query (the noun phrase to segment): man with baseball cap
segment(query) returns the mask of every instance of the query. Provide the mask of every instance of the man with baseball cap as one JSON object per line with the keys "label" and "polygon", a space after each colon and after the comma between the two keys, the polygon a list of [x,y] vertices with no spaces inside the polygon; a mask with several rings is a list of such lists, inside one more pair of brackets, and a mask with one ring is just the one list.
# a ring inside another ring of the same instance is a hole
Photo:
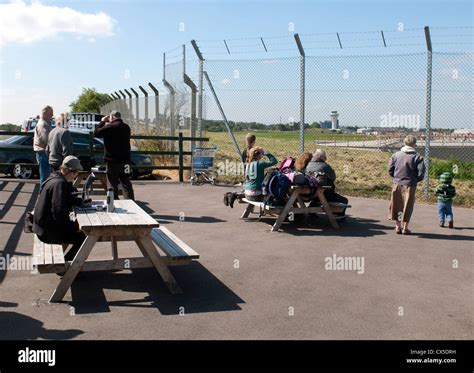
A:
{"label": "man with baseball cap", "polygon": [[65,254],[65,259],[69,261],[73,260],[75,255],[81,246],[86,237],[84,233],[78,230],[77,224],[70,219],[69,214],[73,206],[81,205],[82,199],[74,196],[73,194],[76,190],[72,184],[79,171],[83,169],[79,159],[74,156],[67,156],[64,159],[58,171],[52,173],[44,183],[34,210],[33,230],[42,242],[54,244],[63,244],[67,243],[72,244],[72,248]]}
{"label": "man with baseball cap", "polygon": [[115,110],[108,115],[104,117],[96,128],[94,133],[95,137],[104,139],[105,152],[104,157],[107,167],[107,177],[109,186],[114,189],[114,199],[118,199],[118,185],[121,184],[123,193],[125,199],[134,199],[134,193],[132,185],[130,181],[131,165],[130,141],[131,131],[129,126],[121,118],[121,113]]}

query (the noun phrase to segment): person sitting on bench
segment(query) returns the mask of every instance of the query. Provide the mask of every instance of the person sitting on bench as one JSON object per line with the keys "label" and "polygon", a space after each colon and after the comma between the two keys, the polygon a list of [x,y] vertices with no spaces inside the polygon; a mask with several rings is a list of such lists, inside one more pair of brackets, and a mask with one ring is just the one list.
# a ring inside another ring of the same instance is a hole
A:
{"label": "person sitting on bench", "polygon": [[44,183],[34,210],[33,227],[33,231],[42,242],[52,244],[72,244],[72,248],[65,254],[65,260],[69,261],[73,260],[75,255],[81,246],[86,237],[82,231],[79,231],[76,223],[70,220],[69,213],[73,206],[79,206],[82,202],[81,198],[74,197],[75,188],[72,186],[72,182],[82,168],[80,161],[76,156],[67,156],[63,161],[60,167],[59,171],[52,173]]}
{"label": "person sitting on bench", "polygon": [[[313,157],[306,167],[306,174],[311,173],[314,177],[318,178],[318,175],[324,175],[324,177],[327,181],[327,185],[331,187],[329,190],[329,188],[324,191],[324,195],[328,202],[335,202],[339,203],[348,204],[348,199],[345,197],[335,192],[335,186],[336,174],[332,167],[326,162],[327,158],[326,152],[318,148],[313,155]],[[319,202],[318,197],[315,197],[309,206],[313,206]],[[345,214],[345,209],[344,212],[336,213],[337,215],[344,216]]]}
{"label": "person sitting on bench", "polygon": [[[272,154],[267,151],[265,151],[260,147],[254,147],[249,150],[245,174],[244,190],[240,192],[227,192],[224,196],[224,204],[233,208],[233,204],[236,199],[246,198],[252,201],[263,201],[262,185],[265,175],[265,169],[278,163],[277,159]],[[269,160],[263,160],[261,156],[265,155]]]}

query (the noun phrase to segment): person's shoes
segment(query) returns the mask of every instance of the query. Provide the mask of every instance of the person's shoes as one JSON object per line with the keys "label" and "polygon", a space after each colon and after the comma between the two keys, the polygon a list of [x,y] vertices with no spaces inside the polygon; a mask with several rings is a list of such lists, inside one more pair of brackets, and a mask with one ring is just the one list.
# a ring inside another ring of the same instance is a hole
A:
{"label": "person's shoes", "polygon": [[402,234],[402,231],[400,227],[395,227],[395,233],[398,234]]}
{"label": "person's shoes", "polygon": [[445,227],[444,222],[440,222],[442,223],[439,223],[439,226],[443,228]]}
{"label": "person's shoes", "polygon": [[452,220],[448,222],[448,226],[451,230],[452,229],[454,228],[453,222]]}
{"label": "person's shoes", "polygon": [[403,229],[402,233],[404,234],[402,235],[410,235],[411,233],[411,232],[408,228],[404,228],[406,229]]}
{"label": "person's shoes", "polygon": [[237,192],[236,194],[235,192],[231,194],[229,204],[232,209],[233,207],[233,205],[235,201],[237,198]]}

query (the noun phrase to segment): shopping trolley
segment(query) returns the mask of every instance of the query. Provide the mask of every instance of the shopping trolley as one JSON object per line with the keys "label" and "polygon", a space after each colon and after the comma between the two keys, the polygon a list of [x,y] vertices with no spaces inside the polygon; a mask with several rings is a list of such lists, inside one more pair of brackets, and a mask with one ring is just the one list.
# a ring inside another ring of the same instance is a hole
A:
{"label": "shopping trolley", "polygon": [[192,161],[191,180],[191,184],[194,185],[199,183],[203,183],[207,182],[213,184],[215,183],[214,170],[214,160],[217,147],[216,145],[213,145],[209,148],[194,146],[192,148]]}

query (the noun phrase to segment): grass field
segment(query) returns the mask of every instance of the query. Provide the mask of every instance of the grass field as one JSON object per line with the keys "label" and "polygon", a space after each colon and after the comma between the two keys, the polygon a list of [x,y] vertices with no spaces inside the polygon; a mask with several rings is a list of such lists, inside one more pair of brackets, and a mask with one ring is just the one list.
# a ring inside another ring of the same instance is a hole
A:
{"label": "grass field", "polygon": [[[387,163],[392,153],[379,150],[353,149],[325,146],[328,157],[328,162],[335,169],[337,176],[337,188],[340,193],[350,196],[357,196],[389,199],[392,181],[387,172]],[[279,161],[288,156],[299,157],[299,133],[264,131],[256,133],[258,145],[269,150]],[[227,133],[221,132],[207,132],[203,135],[210,138],[209,143],[218,145],[215,164],[219,166],[226,162],[238,161],[238,155]],[[454,201],[454,206],[474,207],[474,180],[455,180],[454,184],[457,190],[457,196]],[[423,184],[419,184],[417,198],[430,203],[436,203],[436,197],[433,192],[438,180],[430,179],[430,194],[426,200],[423,195]],[[336,136],[341,136],[340,141],[370,140],[366,135],[347,135],[341,134],[323,133],[317,135],[322,137],[326,135],[328,139],[332,139]],[[233,175],[231,174],[219,175],[218,180],[222,182],[237,183],[243,180],[241,175]],[[234,134],[240,147],[244,146],[246,133],[236,132]],[[305,137],[306,149],[312,153],[315,149],[315,145],[311,144],[310,137]],[[342,138],[342,136],[351,136],[351,138]],[[451,171],[449,168],[444,171]]]}

